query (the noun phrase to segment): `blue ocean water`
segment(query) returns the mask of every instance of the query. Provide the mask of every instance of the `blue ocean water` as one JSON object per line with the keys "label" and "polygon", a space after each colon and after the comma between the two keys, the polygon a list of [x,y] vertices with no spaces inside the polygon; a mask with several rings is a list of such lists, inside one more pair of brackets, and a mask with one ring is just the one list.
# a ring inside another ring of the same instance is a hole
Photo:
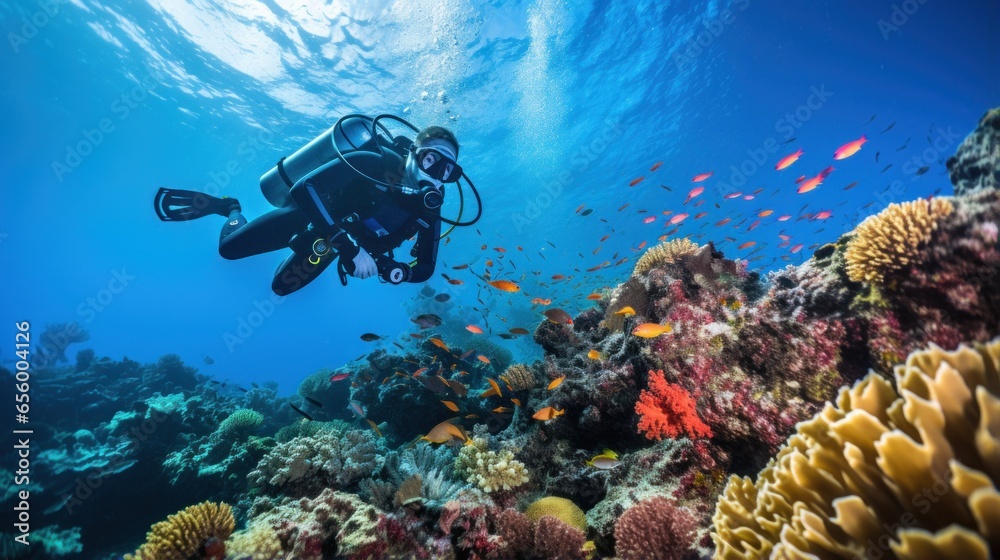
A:
{"label": "blue ocean water", "polygon": [[[100,355],[149,362],[171,352],[208,374],[243,384],[277,382],[283,395],[293,392],[303,378],[321,368],[336,368],[374,349],[359,336],[370,331],[405,345],[421,285],[395,286],[353,279],[343,288],[332,271],[298,293],[279,299],[268,288],[282,252],[227,262],[216,253],[221,217],[180,224],[159,223],[150,206],[158,186],[222,192],[239,199],[249,219],[271,209],[258,188],[258,176],[347,113],[398,113],[420,126],[438,123],[454,130],[462,145],[461,162],[482,193],[484,213],[478,225],[457,230],[442,244],[432,289],[452,296],[440,309],[462,330],[467,323],[486,328],[490,340],[527,360],[540,354],[528,336],[508,341],[495,335],[512,327],[533,328],[541,316],[529,298],[546,297],[573,314],[592,304],[584,296],[627,279],[642,243],[655,244],[660,236],[694,236],[764,272],[807,259],[816,245],[829,242],[887,204],[950,191],[944,163],[984,111],[1000,100],[998,3],[921,1],[770,3],[742,0],[730,2],[384,1],[297,2],[25,0],[0,2],[5,38],[0,53],[7,78],[2,92],[3,200],[0,206],[0,252],[4,273],[0,315],[12,342],[17,321],[30,321],[37,333],[46,325],[77,321],[90,335],[85,345]],[[450,268],[502,257],[501,277],[520,283],[520,295],[485,291],[470,273]],[[795,178],[814,176],[832,164],[836,168],[818,189],[798,195]],[[834,163],[834,149],[865,134],[867,142],[855,156]],[[802,148],[802,158],[782,172],[773,169],[780,158]],[[13,343],[0,345],[0,358],[12,359]],[[452,190],[445,215],[458,211]],[[675,233],[669,219],[687,212]],[[556,273],[573,277],[565,283],[550,282]],[[448,285],[441,272],[466,283]],[[684,202],[697,185],[705,191]],[[714,172],[696,185],[693,176]]]}

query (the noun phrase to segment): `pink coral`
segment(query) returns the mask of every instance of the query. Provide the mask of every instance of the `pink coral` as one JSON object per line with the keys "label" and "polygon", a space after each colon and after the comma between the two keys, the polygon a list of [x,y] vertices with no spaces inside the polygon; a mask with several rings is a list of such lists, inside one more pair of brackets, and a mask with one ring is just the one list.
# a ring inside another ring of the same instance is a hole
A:
{"label": "pink coral", "polygon": [[641,502],[626,510],[617,522],[615,527],[616,549],[617,555],[624,560],[680,560],[691,550],[696,535],[697,521],[695,515],[685,508],[680,507],[673,501],[660,495]]}
{"label": "pink coral", "polygon": [[552,516],[542,516],[535,525],[535,541],[534,551],[537,556],[553,560],[582,560],[588,557],[584,549],[586,538],[582,531]]}
{"label": "pink coral", "polygon": [[634,410],[640,417],[638,428],[639,432],[645,432],[647,439],[660,440],[665,437],[674,438],[684,435],[695,438],[712,436],[712,430],[698,417],[695,407],[696,403],[689,393],[681,387],[667,382],[662,370],[650,371],[649,380],[649,390],[643,390]]}

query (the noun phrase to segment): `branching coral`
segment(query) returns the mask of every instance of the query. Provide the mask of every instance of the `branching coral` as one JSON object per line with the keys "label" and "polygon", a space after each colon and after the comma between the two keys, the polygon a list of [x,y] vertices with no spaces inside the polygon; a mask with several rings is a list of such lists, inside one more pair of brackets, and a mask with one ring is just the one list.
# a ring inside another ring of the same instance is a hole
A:
{"label": "branching coral", "polygon": [[835,405],[829,403],[816,417],[802,424],[754,483],[748,478],[731,477],[713,517],[718,559],[814,557],[831,558],[881,557],[888,558],[960,558],[986,560],[1000,551],[1000,428],[1000,339],[989,344],[947,352],[937,347],[911,354],[905,364],[894,368],[897,389],[874,372],[851,388],[842,389]]}
{"label": "branching coral", "polygon": [[694,514],[685,508],[679,507],[674,501],[662,496],[658,496],[646,500],[631,507],[620,517],[615,527],[616,553],[622,560],[679,560],[685,557],[693,546],[697,525],[697,520]]}
{"label": "branching coral", "polygon": [[351,430],[340,434],[336,432],[297,437],[286,443],[279,444],[266,455],[248,476],[251,487],[259,487],[269,492],[289,496],[302,496],[312,494],[322,488],[346,488],[381,468],[384,460],[384,445],[369,431]]}
{"label": "branching coral", "polygon": [[516,460],[512,452],[508,450],[497,452],[488,449],[486,440],[475,438],[472,445],[464,446],[456,459],[455,470],[461,476],[465,476],[468,482],[478,487],[487,493],[510,490],[528,482],[530,478],[524,464]]}
{"label": "branching coral", "polygon": [[536,381],[535,377],[531,370],[526,366],[522,364],[514,364],[507,368],[500,377],[504,382],[508,384],[513,391],[528,391],[535,387]]}
{"label": "branching coral", "polygon": [[687,238],[678,238],[664,242],[649,249],[638,259],[633,272],[633,276],[638,276],[646,273],[653,268],[673,263],[681,256],[691,254],[699,249],[699,245],[691,241]]}
{"label": "branching coral", "polygon": [[[235,521],[230,506],[223,503],[204,502],[185,509],[154,525],[148,534],[146,543],[132,555],[125,555],[126,560],[186,560],[196,556],[222,560],[225,556],[225,548],[220,544],[228,538],[235,528]],[[207,546],[217,551],[210,556],[199,553]]]}
{"label": "branching coral", "polygon": [[938,226],[939,220],[953,211],[953,204],[946,199],[936,198],[932,200],[921,199],[900,204],[892,204],[877,215],[871,216],[858,225],[855,238],[848,244],[845,255],[847,263],[846,271],[850,279],[857,282],[882,283],[886,275],[906,266],[915,260],[922,246],[927,243]]}
{"label": "branching coral", "polygon": [[640,418],[638,429],[640,433],[645,433],[647,438],[658,441],[665,437],[676,438],[685,435],[693,438],[712,437],[711,429],[699,418],[695,408],[696,402],[686,390],[679,386],[666,381],[663,370],[649,373],[649,389],[641,391],[639,400],[634,407]]}

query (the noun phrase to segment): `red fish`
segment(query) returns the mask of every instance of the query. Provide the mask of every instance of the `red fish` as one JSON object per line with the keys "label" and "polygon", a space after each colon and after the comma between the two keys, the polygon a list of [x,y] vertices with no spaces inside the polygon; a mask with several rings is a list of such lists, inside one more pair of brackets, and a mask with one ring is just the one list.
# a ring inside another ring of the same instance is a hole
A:
{"label": "red fish", "polygon": [[798,184],[802,182],[806,179],[805,175],[802,175],[796,179],[794,183]]}
{"label": "red fish", "polygon": [[339,373],[331,376],[330,379],[331,382],[336,382],[344,380],[350,377],[350,373]]}
{"label": "red fish", "polygon": [[696,183],[704,181],[713,175],[714,172],[709,172],[705,173],[699,174],[692,178],[692,182]]}
{"label": "red fish", "polygon": [[650,172],[656,171],[658,169],[662,166],[663,162],[661,162],[663,161],[655,163],[650,169]]}
{"label": "red fish", "polygon": [[669,220],[669,224],[672,225],[678,224],[688,217],[688,213],[682,213],[675,215]]}
{"label": "red fish", "polygon": [[731,193],[724,196],[725,199],[732,199],[740,197],[743,193],[738,191],[737,192]]}
{"label": "red fish", "polygon": [[727,217],[721,220],[714,225],[717,226],[722,226],[728,224],[731,220],[732,219]]}
{"label": "red fish", "polygon": [[796,253],[800,251],[803,247],[803,244],[798,244],[793,246],[790,250],[791,253]]}
{"label": "red fish", "polygon": [[656,220],[656,216],[649,216],[645,218],[644,217],[643,222],[644,224],[648,224],[652,223]]}
{"label": "red fish", "polygon": [[754,241],[748,241],[738,246],[737,249],[741,249],[740,250],[748,248],[753,246],[757,243]]}
{"label": "red fish", "polygon": [[800,148],[795,152],[783,158],[776,164],[775,169],[777,170],[781,170],[785,169],[791,165],[805,152]]}
{"label": "red fish", "polygon": [[700,195],[704,191],[704,187],[699,186],[692,189],[689,193],[684,203],[685,204],[694,198]]}
{"label": "red fish", "polygon": [[782,215],[777,218],[777,219],[779,222],[783,222],[788,220],[793,216],[789,215]]}
{"label": "red fish", "polygon": [[759,218],[758,220],[756,220],[748,227],[747,231],[750,231],[754,229],[762,222]]}
{"label": "red fish", "polygon": [[695,215],[694,219],[698,219],[702,218],[708,214],[707,212],[701,212],[696,215]]}
{"label": "red fish", "polygon": [[753,200],[755,197],[755,195],[750,194],[748,195],[744,195],[743,198],[745,200],[750,201],[748,200]]}
{"label": "red fish", "polygon": [[867,140],[863,134],[858,140],[852,141],[845,144],[840,147],[835,151],[834,158],[836,160],[841,160],[851,156],[858,152]]}
{"label": "red fish", "polygon": [[629,184],[630,187],[633,187],[637,185],[642,182],[645,178],[644,176],[641,176],[631,181]]}
{"label": "red fish", "polygon": [[813,218],[813,220],[824,220],[830,218],[832,215],[832,211],[826,210],[817,213]]}

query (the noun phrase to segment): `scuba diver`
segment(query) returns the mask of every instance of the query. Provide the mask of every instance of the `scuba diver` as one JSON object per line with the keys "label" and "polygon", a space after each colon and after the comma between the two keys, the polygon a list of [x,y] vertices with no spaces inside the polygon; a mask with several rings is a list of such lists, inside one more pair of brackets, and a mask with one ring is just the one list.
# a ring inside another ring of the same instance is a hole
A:
{"label": "scuba diver", "polygon": [[[442,222],[451,225],[445,235],[457,226],[473,225],[482,215],[481,197],[458,163],[459,144],[452,131],[436,125],[420,129],[394,115],[346,115],[332,127],[261,176],[260,185],[265,198],[277,208],[248,223],[236,198],[219,198],[200,192],[160,188],[153,201],[158,217],[164,221],[186,221],[214,214],[228,218],[220,233],[219,252],[222,257],[233,260],[290,247],[292,253],[279,265],[272,282],[272,290],[282,297],[306,286],[336,260],[341,283],[346,286],[348,274],[362,280],[375,276],[390,284],[425,282],[435,269]],[[441,216],[446,184],[458,184],[459,216],[453,220]],[[478,204],[477,216],[468,222],[460,221],[465,206],[461,178],[469,184]],[[398,121],[418,133],[414,140],[392,135],[382,122],[383,118]],[[393,253],[402,243],[415,237],[416,241],[411,251],[412,261],[397,260]]]}

